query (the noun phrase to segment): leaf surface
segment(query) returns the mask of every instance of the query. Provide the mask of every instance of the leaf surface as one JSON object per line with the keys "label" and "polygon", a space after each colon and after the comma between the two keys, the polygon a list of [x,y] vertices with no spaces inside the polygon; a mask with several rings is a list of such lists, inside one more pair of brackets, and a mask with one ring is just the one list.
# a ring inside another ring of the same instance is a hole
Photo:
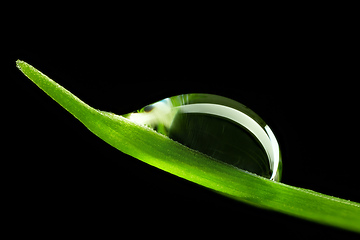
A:
{"label": "leaf surface", "polygon": [[211,189],[219,193],[243,202],[263,208],[269,209],[312,221],[345,229],[360,232],[360,204],[331,196],[277,182],[243,171],[202,154],[168,138],[146,127],[138,125],[123,117],[115,114],[95,109],[86,104],[70,92],[30,65],[25,62],[18,60],[16,63],[18,68],[34,83],[81,122],[92,132],[107,143],[121,151],[151,165],[193,182]]}

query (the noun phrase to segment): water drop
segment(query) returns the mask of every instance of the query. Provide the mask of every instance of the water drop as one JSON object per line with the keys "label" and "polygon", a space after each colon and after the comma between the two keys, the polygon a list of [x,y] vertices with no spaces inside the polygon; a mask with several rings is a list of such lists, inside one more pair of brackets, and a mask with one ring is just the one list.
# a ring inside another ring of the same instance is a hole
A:
{"label": "water drop", "polygon": [[281,177],[282,161],[278,143],[270,127],[254,112],[242,104],[230,99],[216,95],[208,94],[184,94],[165,99],[149,105],[136,112],[124,116],[138,124],[145,125],[164,135],[189,147],[221,161],[239,168],[276,181],[280,181]]}

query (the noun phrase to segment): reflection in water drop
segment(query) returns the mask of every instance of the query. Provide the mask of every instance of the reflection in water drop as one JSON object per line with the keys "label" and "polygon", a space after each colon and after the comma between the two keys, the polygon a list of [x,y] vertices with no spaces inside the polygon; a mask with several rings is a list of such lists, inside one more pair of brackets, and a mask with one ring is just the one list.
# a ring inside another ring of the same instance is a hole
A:
{"label": "reflection in water drop", "polygon": [[245,106],[233,100],[220,96],[208,94],[186,94],[172,97],[171,97],[147,106],[135,113],[124,115],[137,124],[145,125],[170,138],[216,159],[239,168],[276,181],[280,181],[282,165],[278,143],[273,133],[267,124],[255,113]]}

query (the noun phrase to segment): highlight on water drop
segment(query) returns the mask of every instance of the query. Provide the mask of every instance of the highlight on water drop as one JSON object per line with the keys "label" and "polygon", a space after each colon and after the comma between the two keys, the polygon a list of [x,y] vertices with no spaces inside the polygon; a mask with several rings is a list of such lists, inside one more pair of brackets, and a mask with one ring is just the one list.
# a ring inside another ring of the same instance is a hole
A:
{"label": "highlight on water drop", "polygon": [[279,146],[275,136],[269,126],[254,112],[243,104],[225,97],[211,94],[184,94],[164,99],[152,104],[148,105],[136,112],[124,115],[126,117],[137,124],[144,125],[172,139],[193,149],[201,152],[213,158],[240,169],[277,181],[281,180],[282,161]]}

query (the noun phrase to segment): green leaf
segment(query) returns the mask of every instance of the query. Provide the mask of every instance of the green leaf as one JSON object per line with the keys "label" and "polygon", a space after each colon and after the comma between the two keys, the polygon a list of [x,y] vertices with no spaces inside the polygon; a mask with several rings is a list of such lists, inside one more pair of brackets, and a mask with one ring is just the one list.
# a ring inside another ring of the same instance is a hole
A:
{"label": "green leaf", "polygon": [[107,143],[121,151],[151,165],[203,186],[240,201],[263,208],[269,209],[312,221],[345,229],[360,232],[360,204],[331,196],[269,180],[250,173],[245,172],[231,166],[215,160],[201,153],[188,148],[146,127],[138,125],[121,116],[92,108],[64,88],[30,65],[19,60],[15,63],[19,69],[40,88],[81,122],[92,132]]}

